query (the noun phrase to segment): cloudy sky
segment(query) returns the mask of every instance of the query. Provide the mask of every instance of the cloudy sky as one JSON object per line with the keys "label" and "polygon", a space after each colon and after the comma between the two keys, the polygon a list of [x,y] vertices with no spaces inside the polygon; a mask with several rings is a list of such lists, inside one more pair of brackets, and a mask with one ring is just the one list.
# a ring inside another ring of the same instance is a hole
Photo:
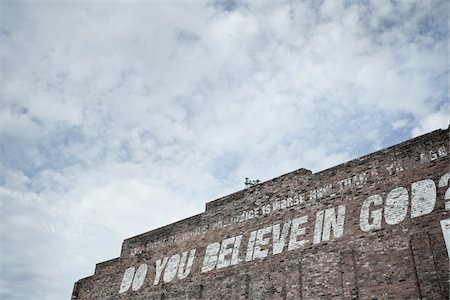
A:
{"label": "cloudy sky", "polygon": [[358,2],[333,0],[317,1],[83,1],[1,1],[0,9],[0,298],[6,300],[26,299],[41,300],[69,299],[74,281],[93,274],[95,263],[118,257],[123,239],[203,211],[205,202],[242,189],[245,176],[263,181],[303,167],[315,172],[439,128],[446,128],[450,122],[448,43],[449,9],[447,0]]}

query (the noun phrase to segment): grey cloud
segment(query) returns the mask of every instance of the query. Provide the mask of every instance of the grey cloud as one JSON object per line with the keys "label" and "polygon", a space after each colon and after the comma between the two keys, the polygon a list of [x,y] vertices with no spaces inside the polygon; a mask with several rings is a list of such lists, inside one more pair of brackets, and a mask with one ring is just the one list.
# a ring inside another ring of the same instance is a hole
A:
{"label": "grey cloud", "polygon": [[199,36],[192,32],[187,31],[182,29],[178,29],[175,33],[175,39],[180,42],[185,43],[190,43],[198,41],[199,37]]}

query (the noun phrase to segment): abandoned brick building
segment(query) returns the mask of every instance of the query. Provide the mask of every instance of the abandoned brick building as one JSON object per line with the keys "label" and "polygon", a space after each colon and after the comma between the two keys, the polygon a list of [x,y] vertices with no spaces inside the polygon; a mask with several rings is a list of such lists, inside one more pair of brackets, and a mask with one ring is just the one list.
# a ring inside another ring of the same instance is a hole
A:
{"label": "abandoned brick building", "polygon": [[97,264],[94,275],[75,282],[72,300],[125,299],[129,300],[168,299],[435,299],[449,299],[449,263],[450,197],[449,130],[438,130],[317,173],[304,169],[300,169],[216,200],[207,203],[205,212],[180,221],[125,240],[119,258]]}

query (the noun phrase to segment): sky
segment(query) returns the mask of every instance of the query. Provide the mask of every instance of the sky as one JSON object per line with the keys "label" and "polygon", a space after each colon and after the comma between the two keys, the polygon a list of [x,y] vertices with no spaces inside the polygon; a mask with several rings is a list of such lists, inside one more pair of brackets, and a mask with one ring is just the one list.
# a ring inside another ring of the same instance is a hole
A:
{"label": "sky", "polygon": [[439,128],[447,128],[450,122],[449,79],[449,5],[447,0],[408,1],[180,1],[0,1],[0,300],[58,300],[70,298],[74,282],[93,273],[96,263],[118,257],[124,239],[202,212],[206,202],[243,189],[245,177],[264,181],[301,168],[319,171]]}

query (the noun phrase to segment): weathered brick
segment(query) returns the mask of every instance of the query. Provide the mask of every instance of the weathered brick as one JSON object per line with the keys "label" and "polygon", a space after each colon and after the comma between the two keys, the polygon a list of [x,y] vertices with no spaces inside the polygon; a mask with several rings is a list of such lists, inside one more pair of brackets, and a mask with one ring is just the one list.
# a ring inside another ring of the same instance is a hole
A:
{"label": "weathered brick", "polygon": [[72,300],[109,299],[319,299],[449,299],[449,259],[440,222],[448,217],[446,193],[449,188],[450,169],[449,129],[436,131],[317,173],[301,169],[207,203],[204,213],[128,239],[124,241],[120,257],[97,265],[94,275],[75,283]]}

